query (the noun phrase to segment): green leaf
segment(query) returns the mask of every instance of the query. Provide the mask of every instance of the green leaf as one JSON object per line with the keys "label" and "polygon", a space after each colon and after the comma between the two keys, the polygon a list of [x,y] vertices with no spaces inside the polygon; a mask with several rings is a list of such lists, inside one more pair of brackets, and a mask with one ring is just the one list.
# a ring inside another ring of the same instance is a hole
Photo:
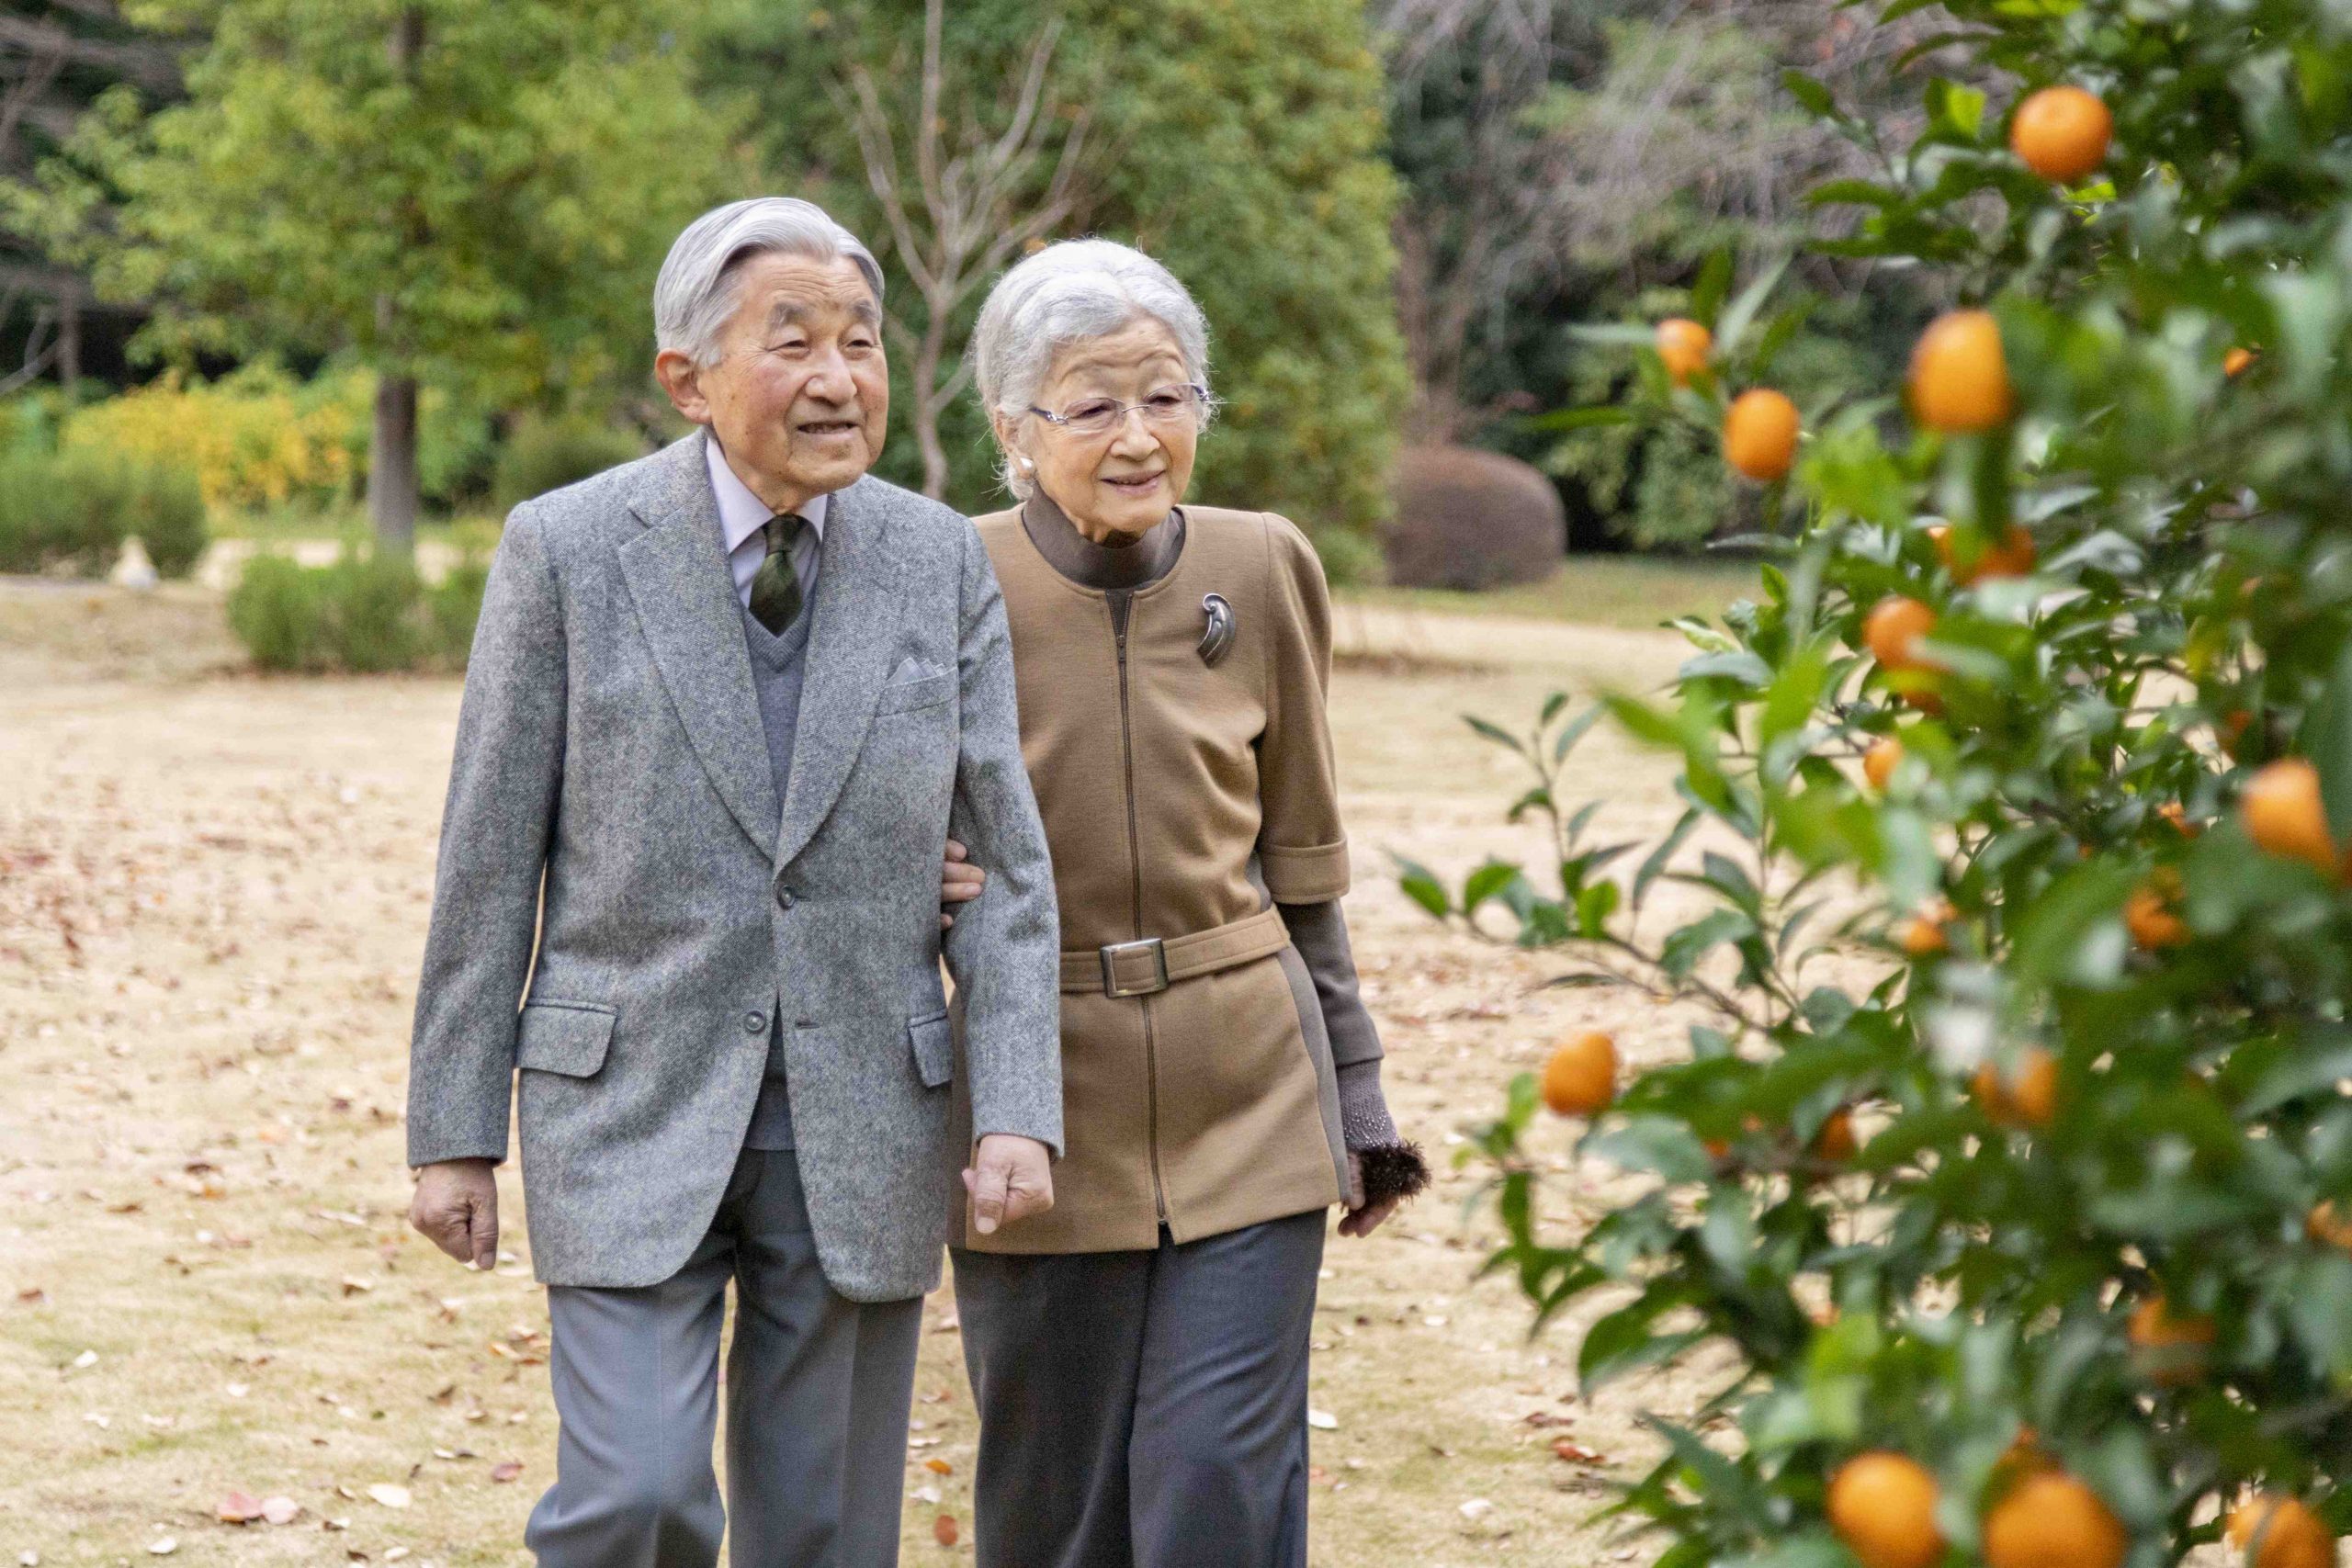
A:
{"label": "green leaf", "polygon": [[1720,247],[1708,254],[1692,287],[1690,307],[1692,317],[1712,332],[1734,276],[1734,256],[1730,247]]}
{"label": "green leaf", "polygon": [[2352,641],[2341,647],[2324,685],[2312,703],[2299,729],[2299,750],[2312,761],[2318,772],[2330,829],[2338,843],[2352,843]]}
{"label": "green leaf", "polygon": [[1401,890],[1431,916],[1444,919],[1453,910],[1452,900],[1443,885],[1432,872],[1419,863],[1399,856],[1395,858],[1398,872],[1398,880]]}
{"label": "green leaf", "polygon": [[1615,1126],[1590,1134],[1578,1143],[1579,1154],[1606,1159],[1627,1170],[1653,1172],[1672,1184],[1705,1182],[1713,1175],[1713,1162],[1699,1139],[1685,1123],[1665,1115],[1633,1115]]}
{"label": "green leaf", "polygon": [[1466,915],[1473,913],[1482,905],[1498,895],[1504,887],[1521,877],[1521,869],[1517,864],[1490,860],[1472,872],[1464,880],[1460,904],[1461,912]]}

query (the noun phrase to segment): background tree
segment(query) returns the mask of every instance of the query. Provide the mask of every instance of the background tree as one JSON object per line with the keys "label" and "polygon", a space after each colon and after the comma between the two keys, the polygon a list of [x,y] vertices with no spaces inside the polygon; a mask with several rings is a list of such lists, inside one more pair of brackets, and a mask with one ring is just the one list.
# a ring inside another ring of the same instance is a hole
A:
{"label": "background tree", "polygon": [[368,487],[369,514],[386,545],[407,547],[417,513],[416,406],[420,381],[449,386],[497,403],[567,395],[641,367],[649,353],[645,287],[676,229],[721,192],[732,120],[720,103],[699,100],[662,6],[578,0],[148,0],[127,12],[138,23],[206,39],[186,64],[187,100],[145,116],[132,90],[110,93],[53,170],[51,210],[65,231],[120,193],[99,232],[74,246],[107,296],[156,302],[147,343],[163,352],[349,351],[379,375]]}
{"label": "background tree", "polygon": [[[1679,758],[1686,817],[1660,845],[1594,842],[1594,809],[1558,799],[1559,761],[1596,720],[1554,699],[1526,733],[1481,727],[1524,761],[1530,788],[1515,807],[1550,828],[1541,872],[1498,860],[1453,887],[1413,867],[1405,886],[1435,914],[1583,960],[1563,982],[1662,990],[1701,1010],[1684,1057],[1644,1069],[1621,1089],[1606,1038],[1570,1040],[1479,1136],[1510,1241],[1498,1255],[1545,1317],[1577,1313],[1587,1388],[1641,1367],[1681,1365],[1704,1389],[1689,1418],[1657,1422],[1666,1453],[1623,1501],[1667,1540],[1659,1563],[2116,1568],[2177,1562],[2226,1535],[2257,1568],[2331,1563],[2352,1511],[2352,549],[2341,499],[2352,478],[2352,187],[2337,152],[2352,130],[2352,33],[2315,0],[2154,12],[2105,1],[2048,11],[1948,0],[1972,77],[2017,80],[1998,104],[1962,78],[1929,81],[1917,135],[1894,142],[1812,79],[1789,85],[1865,163],[1811,195],[1864,216],[1822,253],[1917,266],[1962,304],[1918,334],[1907,375],[1791,402],[1776,385],[1788,329],[1761,280],[1730,298],[1713,268],[1673,334],[1633,323],[1607,335],[1645,344],[1628,396],[1583,417],[1704,429],[1779,525],[1761,593],[1687,631],[1696,648],[1668,700],[1610,699],[1607,713]],[[1583,1125],[1580,1150],[1642,1178],[1580,1235],[1544,1213],[1543,1105]]]}
{"label": "background tree", "polygon": [[[1085,0],[1044,11],[1027,0],[958,0],[944,16],[943,58],[974,82],[1021,83],[1043,23],[1058,16],[1061,30],[1041,101],[1087,107],[1086,206],[1043,240],[1092,232],[1137,243],[1167,263],[1193,289],[1208,317],[1222,422],[1204,446],[1194,492],[1201,500],[1284,509],[1315,535],[1335,576],[1363,572],[1375,563],[1371,532],[1386,512],[1389,462],[1406,385],[1389,289],[1393,255],[1385,227],[1396,187],[1381,153],[1383,85],[1359,0],[1302,0],[1280,6],[1239,7],[1216,0],[1170,0],[1147,7]],[[762,162],[775,179],[821,201],[872,243],[889,228],[871,191],[853,123],[809,82],[846,81],[860,63],[886,81],[890,61],[920,59],[923,7],[919,0],[853,0],[812,13],[751,6],[732,13],[701,52],[712,85],[754,98]],[[939,416],[949,499],[971,510],[1000,504],[983,419],[967,397]],[[1059,161],[1038,158],[1013,211],[1043,209]],[[883,457],[885,476],[922,483],[922,455],[913,443],[895,442]],[[944,363],[960,355],[989,276],[955,313]],[[903,354],[893,362],[894,393],[912,406],[912,367]],[[894,297],[917,292],[897,255],[887,256]]]}
{"label": "background tree", "polygon": [[864,61],[851,65],[848,85],[830,96],[854,130],[869,188],[887,227],[873,243],[885,245],[911,287],[917,310],[886,299],[885,319],[894,348],[906,355],[914,397],[910,412],[926,496],[945,495],[950,466],[939,435],[940,419],[969,388],[976,366],[950,339],[960,312],[1022,251],[1082,213],[1086,111],[1046,91],[1061,28],[1057,17],[1046,20],[1020,67],[1008,105],[984,119],[982,105],[994,106],[1006,83],[951,67],[944,47],[945,0],[925,0],[920,59],[893,61],[887,78],[904,89],[886,88]]}
{"label": "background tree", "polygon": [[[107,89],[127,84],[159,103],[177,96],[182,39],[142,31],[125,21],[115,0],[21,0],[0,11],[0,179],[22,186],[67,144],[87,109]],[[34,221],[0,234],[0,330],[20,355],[17,368],[0,380],[0,393],[14,390],[46,374],[53,374],[70,396],[76,390],[83,367],[85,329],[95,308],[117,319],[136,313],[119,306],[101,308],[85,275],[48,254],[40,222]],[[101,350],[110,361],[118,354],[125,327],[116,319],[105,322]]]}

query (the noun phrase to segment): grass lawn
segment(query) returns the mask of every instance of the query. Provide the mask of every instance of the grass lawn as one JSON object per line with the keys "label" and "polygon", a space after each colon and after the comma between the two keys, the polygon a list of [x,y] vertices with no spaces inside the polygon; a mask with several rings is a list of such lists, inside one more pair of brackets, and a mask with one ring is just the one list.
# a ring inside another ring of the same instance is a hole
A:
{"label": "grass lawn", "polygon": [[1545,581],[1481,592],[1381,587],[1346,590],[1341,598],[1374,606],[1409,608],[1458,615],[1497,615],[1623,627],[1647,627],[1687,614],[1713,619],[1726,603],[1759,591],[1758,566],[1753,559],[1594,555],[1574,557]]}

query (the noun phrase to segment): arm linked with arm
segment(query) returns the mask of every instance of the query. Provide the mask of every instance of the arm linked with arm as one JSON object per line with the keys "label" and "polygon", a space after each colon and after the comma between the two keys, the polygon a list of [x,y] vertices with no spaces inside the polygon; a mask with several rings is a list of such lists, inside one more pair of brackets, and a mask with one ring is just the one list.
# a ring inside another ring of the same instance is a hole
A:
{"label": "arm linked with arm", "polygon": [[959,658],[961,738],[949,831],[988,872],[984,892],[962,909],[941,945],[962,1007],[975,1138],[1002,1134],[1035,1139],[1058,1155],[1063,1144],[1059,1027],[1059,926],[1050,857],[1021,750],[1011,635],[1001,591],[978,536],[967,532],[965,542]]}

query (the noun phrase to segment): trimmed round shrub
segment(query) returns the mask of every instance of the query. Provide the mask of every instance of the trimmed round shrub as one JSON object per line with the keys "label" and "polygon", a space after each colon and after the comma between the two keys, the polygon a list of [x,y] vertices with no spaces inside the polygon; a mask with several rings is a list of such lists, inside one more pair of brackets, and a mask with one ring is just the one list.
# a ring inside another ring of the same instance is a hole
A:
{"label": "trimmed round shrub", "polygon": [[1476,591],[1543,580],[1555,570],[1565,557],[1566,524],[1564,506],[1551,482],[1532,466],[1498,454],[1464,446],[1410,447],[1399,456],[1395,480],[1396,513],[1385,536],[1390,581],[1401,586]]}
{"label": "trimmed round shrub", "polygon": [[327,567],[304,567],[282,556],[260,556],[248,562],[226,606],[232,628],[261,668],[285,671],[362,673],[462,669],[466,661],[487,573],[478,560],[462,561],[438,584],[425,584],[408,557],[368,553],[346,557]]}
{"label": "trimmed round shrub", "polygon": [[505,508],[577,481],[645,455],[643,443],[633,434],[597,422],[530,416],[519,421],[498,454],[493,482],[494,500]]}

